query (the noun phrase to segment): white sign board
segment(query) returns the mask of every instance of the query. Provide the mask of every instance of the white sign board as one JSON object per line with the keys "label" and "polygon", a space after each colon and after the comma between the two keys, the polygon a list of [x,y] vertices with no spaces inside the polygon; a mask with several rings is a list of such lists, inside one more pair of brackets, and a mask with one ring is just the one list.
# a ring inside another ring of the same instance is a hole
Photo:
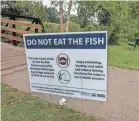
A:
{"label": "white sign board", "polygon": [[63,96],[72,97],[102,101],[106,101],[107,89],[107,32],[104,31],[100,32],[90,32],[68,33],[58,33],[36,34],[28,34],[24,35],[24,39],[26,54],[28,69],[30,84],[31,91]]}

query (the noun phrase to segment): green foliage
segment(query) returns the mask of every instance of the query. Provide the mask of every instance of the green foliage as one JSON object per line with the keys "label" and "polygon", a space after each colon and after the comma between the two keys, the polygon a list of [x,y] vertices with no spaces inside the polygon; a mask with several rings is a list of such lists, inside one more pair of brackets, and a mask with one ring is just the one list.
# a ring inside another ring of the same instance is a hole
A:
{"label": "green foliage", "polygon": [[37,17],[41,19],[41,20],[45,20],[46,18],[47,13],[46,12],[46,6],[44,6],[42,0],[32,1],[27,0],[25,1],[2,1],[1,4],[2,4],[1,11],[4,13],[13,14],[20,15],[24,15],[28,16]]}
{"label": "green foliage", "polygon": [[[139,1],[76,1],[72,6],[77,5],[77,15],[71,15],[70,20],[69,27],[69,31],[104,31],[108,31],[108,42],[113,45],[118,44],[122,41],[122,42],[126,42],[135,40],[139,35]],[[18,14],[37,17],[41,18],[41,20],[46,21],[45,24],[46,32],[59,32],[59,22],[60,24],[59,17],[59,10],[56,9],[57,6],[59,6],[59,1],[54,1],[52,0],[51,7],[48,8],[42,4],[42,1],[31,1],[27,0],[29,1],[2,1],[2,8],[3,8],[5,2],[5,4],[10,8],[8,9],[4,9],[1,10],[7,12],[11,10],[11,14],[13,11]],[[63,1],[63,6],[64,10],[63,11],[63,16],[64,30],[65,32],[65,28],[67,19],[67,11],[66,13],[67,6],[66,8],[68,2]],[[48,23],[46,22],[51,22],[52,24]],[[53,24],[56,23],[58,24]]]}
{"label": "green foliage", "polygon": [[132,41],[136,39],[139,35],[139,31],[137,23],[138,25],[138,22],[137,21],[131,20],[132,21],[128,21],[126,25],[125,23],[126,26],[122,26],[124,27],[120,29],[120,31],[119,35],[120,41],[127,42],[128,41]]}
{"label": "green foliage", "polygon": [[96,6],[97,2],[93,1],[77,1],[78,6],[77,10],[77,14],[79,21],[80,26],[83,28],[87,26],[89,21],[92,21],[93,23],[93,18],[95,14],[97,6],[96,8]]}
{"label": "green foliage", "polygon": [[53,23],[49,23],[45,22],[43,24],[46,32],[49,33],[60,32],[60,24]]}
{"label": "green foliage", "polygon": [[21,11],[16,5],[16,1],[1,1],[1,12],[4,13],[13,14],[17,15],[21,15]]}
{"label": "green foliage", "polygon": [[105,27],[98,25],[94,23],[90,23],[82,30],[87,31],[103,31],[104,30],[105,32]]}
{"label": "green foliage", "polygon": [[103,8],[104,7],[100,5],[97,10],[96,9],[97,15],[98,23],[101,25],[105,26],[109,24],[110,22],[110,15],[109,11]]}
{"label": "green foliage", "polygon": [[[58,32],[60,32],[60,24],[52,23],[47,22],[43,22],[44,28],[45,26],[45,31],[49,33]],[[75,22],[70,21],[69,24],[69,32],[80,32],[81,30],[80,25],[75,23]],[[64,23],[64,30],[65,32],[66,24],[66,23]]]}
{"label": "green foliage", "polygon": [[75,15],[71,15],[70,17],[70,21],[75,22],[77,24],[79,24],[79,21],[77,16]]}
{"label": "green foliage", "polygon": [[22,15],[24,15],[36,17],[40,18],[41,20],[45,20],[46,18],[46,14],[47,16],[46,11],[46,6],[44,6],[41,0],[39,1],[30,1],[26,0],[28,1],[17,1],[16,4],[17,8],[20,10]]}
{"label": "green foliage", "polygon": [[[69,32],[80,32],[81,30],[80,25],[72,21],[70,21],[69,24]],[[66,28],[66,23],[64,23],[64,31]]]}
{"label": "green foliage", "polygon": [[[77,14],[79,19],[79,23],[81,27],[82,27],[84,31],[88,31],[103,30],[108,31],[108,38],[109,44],[117,44],[121,41],[127,42],[128,41],[132,41],[138,37],[139,35],[139,1],[137,2],[132,1],[128,2],[124,1],[77,1],[78,5],[79,5]],[[96,26],[95,24],[96,22]]]}
{"label": "green foliage", "polygon": [[59,14],[56,8],[54,7],[50,7],[48,8],[47,9],[47,21],[51,22],[52,23],[59,23],[59,17],[58,16]]}
{"label": "green foliage", "polygon": [[[45,26],[45,31],[49,33],[58,32],[60,32],[60,24],[52,23],[47,22],[43,22],[44,28]],[[69,32],[80,32],[81,30],[80,25],[75,23],[75,22],[70,21],[69,24]],[[64,25],[64,32],[66,28],[66,23],[64,23],[63,27]]]}

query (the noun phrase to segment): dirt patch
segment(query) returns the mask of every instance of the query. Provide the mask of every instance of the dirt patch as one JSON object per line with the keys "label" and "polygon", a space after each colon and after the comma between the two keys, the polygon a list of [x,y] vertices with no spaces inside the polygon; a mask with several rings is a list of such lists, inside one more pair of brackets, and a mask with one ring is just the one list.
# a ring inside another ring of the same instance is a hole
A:
{"label": "dirt patch", "polygon": [[134,48],[123,48],[120,50],[129,51],[134,51]]}

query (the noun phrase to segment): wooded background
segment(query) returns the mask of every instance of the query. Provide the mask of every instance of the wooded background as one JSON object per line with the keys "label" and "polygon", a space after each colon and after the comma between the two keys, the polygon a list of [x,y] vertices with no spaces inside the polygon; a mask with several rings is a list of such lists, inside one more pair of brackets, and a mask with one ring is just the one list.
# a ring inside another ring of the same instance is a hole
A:
{"label": "wooded background", "polygon": [[[31,16],[36,17],[40,17],[43,22],[46,32],[71,32],[92,31],[108,31],[108,40],[109,44],[117,44],[120,42],[125,42],[132,41],[139,37],[139,1],[74,1],[70,0],[68,1],[50,1],[51,3],[52,4],[48,7],[47,5],[43,5],[43,1],[1,1],[1,12],[6,13],[21,15]],[[78,12],[75,15],[71,14],[71,9],[72,11],[76,10]]]}

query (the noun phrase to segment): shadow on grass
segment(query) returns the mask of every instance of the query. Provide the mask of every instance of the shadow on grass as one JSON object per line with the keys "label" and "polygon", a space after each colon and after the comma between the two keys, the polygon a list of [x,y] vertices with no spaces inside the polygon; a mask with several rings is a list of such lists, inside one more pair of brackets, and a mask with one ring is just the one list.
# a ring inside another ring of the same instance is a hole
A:
{"label": "shadow on grass", "polygon": [[121,50],[128,51],[134,51],[134,48],[121,48]]}

